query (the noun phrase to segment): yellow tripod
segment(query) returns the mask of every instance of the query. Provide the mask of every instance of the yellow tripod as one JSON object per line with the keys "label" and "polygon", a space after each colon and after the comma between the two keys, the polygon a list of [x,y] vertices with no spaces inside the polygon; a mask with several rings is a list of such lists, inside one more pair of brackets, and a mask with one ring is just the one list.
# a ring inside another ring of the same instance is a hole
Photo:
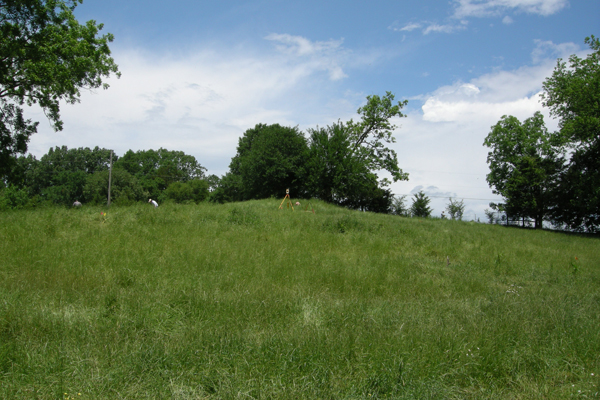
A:
{"label": "yellow tripod", "polygon": [[286,194],[284,198],[279,207],[279,209],[280,209],[284,208],[282,207],[284,203],[286,200],[287,198],[287,203],[286,203],[288,210],[291,206],[293,212],[294,210],[294,208],[289,195],[289,189],[286,189]]}

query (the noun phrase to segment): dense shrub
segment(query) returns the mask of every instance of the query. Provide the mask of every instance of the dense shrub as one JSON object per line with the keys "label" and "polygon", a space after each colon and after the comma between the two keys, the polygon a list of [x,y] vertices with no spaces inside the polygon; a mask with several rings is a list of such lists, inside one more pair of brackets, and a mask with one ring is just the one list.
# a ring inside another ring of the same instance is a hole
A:
{"label": "dense shrub", "polygon": [[192,201],[196,203],[204,201],[209,196],[209,185],[207,181],[198,179],[195,179],[184,183],[182,182],[175,182],[170,184],[164,191],[161,197],[164,200],[172,200],[179,204],[187,201]]}

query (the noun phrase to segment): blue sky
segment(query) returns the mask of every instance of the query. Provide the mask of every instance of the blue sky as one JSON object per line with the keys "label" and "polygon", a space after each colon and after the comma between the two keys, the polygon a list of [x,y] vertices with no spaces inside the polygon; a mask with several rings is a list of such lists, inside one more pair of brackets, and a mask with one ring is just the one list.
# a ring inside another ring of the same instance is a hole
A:
{"label": "blue sky", "polygon": [[[111,48],[123,77],[109,79],[110,89],[83,93],[80,104],[62,106],[64,131],[53,133],[41,112],[31,109],[31,117],[41,121],[37,134],[31,138],[30,152],[40,158],[52,146],[113,148],[119,155],[127,151],[162,147],[191,154],[213,174],[224,175],[242,133],[258,123],[278,123],[306,129],[352,119],[367,95],[393,92],[398,100],[408,99],[407,118],[396,120],[395,145],[400,167],[410,174],[409,181],[392,184],[394,194],[410,194],[422,189],[431,196],[435,215],[441,214],[449,196],[466,199],[467,218],[484,218],[483,211],[495,197],[485,182],[487,149],[481,143],[502,115],[509,114],[524,119],[543,109],[538,98],[544,79],[551,74],[558,57],[586,56],[585,36],[600,34],[600,0],[524,0],[378,1],[215,1],[87,0],[75,10],[80,23],[92,19],[104,24],[104,31],[116,35]],[[555,130],[556,122],[545,112],[548,127]]]}

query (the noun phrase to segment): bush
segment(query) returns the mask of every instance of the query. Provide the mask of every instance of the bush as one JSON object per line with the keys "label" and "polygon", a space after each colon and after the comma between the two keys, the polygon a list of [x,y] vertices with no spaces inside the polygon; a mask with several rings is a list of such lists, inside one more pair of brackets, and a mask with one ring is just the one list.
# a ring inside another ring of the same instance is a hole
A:
{"label": "bush", "polygon": [[208,198],[209,192],[209,184],[204,180],[195,179],[184,183],[182,182],[175,182],[169,185],[164,191],[162,195],[162,200],[172,200],[177,203],[183,203],[187,201],[192,201],[198,204]]}
{"label": "bush", "polygon": [[19,209],[25,208],[31,205],[30,202],[30,198],[27,190],[23,189],[19,189],[13,186],[10,186],[1,190],[0,191],[0,210]]}

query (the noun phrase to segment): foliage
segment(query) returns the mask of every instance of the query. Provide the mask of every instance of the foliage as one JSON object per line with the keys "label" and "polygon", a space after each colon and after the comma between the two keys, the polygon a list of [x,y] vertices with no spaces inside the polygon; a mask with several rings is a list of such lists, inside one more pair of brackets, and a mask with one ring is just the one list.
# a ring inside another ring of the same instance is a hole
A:
{"label": "foliage", "polygon": [[14,186],[8,186],[8,187],[0,189],[0,211],[8,210],[13,209],[18,209],[29,208],[37,206],[40,202],[39,196],[30,197],[28,192],[24,189],[20,189]]}
{"label": "foliage", "polygon": [[306,194],[305,184],[303,178],[305,174],[304,170],[307,156],[307,147],[306,140],[298,128],[284,127],[278,124],[267,125],[258,123],[254,128],[248,129],[239,140],[236,154],[232,159],[230,165],[230,174],[239,177],[236,181],[240,186],[237,192],[229,191],[226,196],[235,200],[243,200],[267,198],[272,196],[277,197],[284,197],[286,189],[290,189],[291,195],[300,199]]}
{"label": "foliage", "polygon": [[37,104],[43,109],[55,130],[62,130],[59,104],[61,100],[72,104],[79,101],[81,89],[108,88],[103,79],[114,73],[119,76],[118,68],[111,57],[108,45],[113,39],[112,34],[98,35],[103,25],[90,20],[82,26],[75,18],[72,10],[83,0],[0,0],[0,88],[0,176],[7,174],[12,163],[10,157],[26,152],[28,139],[37,129],[37,123],[23,117],[22,106]]}
{"label": "foliage", "polygon": [[233,173],[230,171],[220,179],[218,184],[214,190],[210,193],[209,198],[210,202],[223,204],[227,202],[238,201],[243,198],[242,189],[242,180],[241,176]]}
{"label": "foliage", "polygon": [[[97,147],[93,149],[83,148],[69,149],[65,146],[59,147],[52,148],[39,160],[30,155],[16,158],[10,176],[9,183],[25,190],[32,196],[41,196],[44,200],[55,204],[70,205],[76,200],[84,200],[83,192],[88,176],[98,171],[109,170],[110,150]],[[119,157],[114,156],[115,161]]]}
{"label": "foliage", "polygon": [[592,51],[586,58],[580,58],[575,55],[570,56],[568,62],[559,59],[551,77],[547,78],[543,85],[543,104],[550,109],[551,115],[560,118],[559,126],[560,130],[553,138],[555,142],[569,149],[571,156],[565,171],[560,177],[555,201],[556,205],[552,211],[552,218],[556,223],[565,225],[574,230],[600,231],[600,39],[593,36],[584,39]]}
{"label": "foliage", "polygon": [[454,200],[451,198],[449,198],[449,202],[446,207],[446,212],[447,210],[452,220],[462,220],[465,208],[464,202],[463,200],[457,201],[459,200]]}
{"label": "foliage", "polygon": [[206,180],[194,179],[186,182],[174,182],[169,185],[162,194],[161,199],[169,199],[174,201],[177,203],[182,203],[189,201],[199,203],[205,200],[209,195],[209,185]]}
{"label": "foliage", "polygon": [[[111,177],[111,204],[122,205],[129,205],[135,202],[142,201],[148,198],[148,194],[143,189],[135,177],[124,170],[118,169],[113,169]],[[85,202],[96,204],[106,204],[108,200],[108,192],[109,170],[103,170],[87,176],[86,183],[83,193]]]}
{"label": "foliage", "polygon": [[392,196],[390,191],[377,182],[377,176],[369,169],[369,165],[353,153],[353,146],[347,125],[339,122],[325,128],[310,129],[309,152],[307,167],[307,181],[310,195],[333,204],[341,205],[351,209],[362,209],[360,210],[388,213],[391,207]]}
{"label": "foliage", "polygon": [[37,131],[37,122],[33,123],[29,120],[24,119],[22,110],[13,104],[7,104],[4,100],[0,99],[0,179],[7,179],[11,170],[15,164],[14,155],[19,154],[24,154],[27,149],[27,144],[31,135]]}
{"label": "foliage", "polygon": [[494,211],[489,209],[485,209],[484,212],[488,221],[489,224],[493,224],[495,221],[495,213]]}
{"label": "foliage", "polygon": [[401,195],[393,198],[391,210],[393,211],[391,213],[395,215],[402,216],[406,216],[406,217],[410,216],[410,208],[407,206],[406,201],[407,195]]}
{"label": "foliage", "polygon": [[211,174],[212,175],[208,175],[205,179],[209,186],[209,191],[212,192],[216,190],[220,185],[221,179],[217,175]]}
{"label": "foliage", "polygon": [[520,217],[535,219],[535,228],[541,228],[543,219],[547,219],[552,205],[553,190],[557,176],[561,169],[562,161],[558,152],[552,145],[541,112],[536,112],[533,117],[527,119],[522,123],[514,116],[503,116],[484,140],[484,145],[492,149],[488,154],[487,161],[490,167],[490,172],[486,178],[494,194],[501,194],[506,202],[495,206],[498,210],[506,212],[510,218]]}
{"label": "foliage", "polygon": [[423,191],[419,191],[418,193],[414,194],[414,198],[412,200],[412,204],[410,210],[411,216],[415,217],[419,217],[426,218],[431,216],[432,209],[428,206],[431,200]]}
{"label": "foliage", "polygon": [[195,179],[203,179],[206,169],[200,165],[194,156],[188,155],[181,151],[172,151],[162,148],[158,150],[142,150],[135,152],[131,150],[127,151],[114,165],[114,169],[123,169],[135,177],[143,189],[152,198],[159,198],[162,192],[170,185],[175,182],[185,182]]}
{"label": "foliage", "polygon": [[356,111],[362,118],[357,122],[351,120],[346,124],[351,145],[351,155],[366,165],[369,171],[386,170],[391,174],[394,182],[408,179],[408,174],[403,172],[398,165],[397,155],[395,151],[387,147],[384,143],[396,143],[392,132],[398,127],[391,122],[392,118],[405,116],[400,110],[409,103],[407,99],[394,105],[394,95],[387,91],[385,96],[381,97],[377,95],[367,96],[367,104],[361,107]]}
{"label": "foliage", "polygon": [[396,152],[385,145],[396,142],[392,132],[398,127],[390,121],[396,117],[403,117],[401,110],[407,103],[407,100],[394,104],[394,95],[388,91],[385,96],[367,96],[367,103],[356,111],[361,117],[360,121],[339,122],[330,126],[309,130],[309,154],[307,180],[311,195],[320,199],[352,209],[388,213],[392,210],[393,194],[386,187],[390,183],[385,179],[378,183],[377,171],[386,170],[392,175],[393,181],[408,180],[408,175],[399,168]]}

